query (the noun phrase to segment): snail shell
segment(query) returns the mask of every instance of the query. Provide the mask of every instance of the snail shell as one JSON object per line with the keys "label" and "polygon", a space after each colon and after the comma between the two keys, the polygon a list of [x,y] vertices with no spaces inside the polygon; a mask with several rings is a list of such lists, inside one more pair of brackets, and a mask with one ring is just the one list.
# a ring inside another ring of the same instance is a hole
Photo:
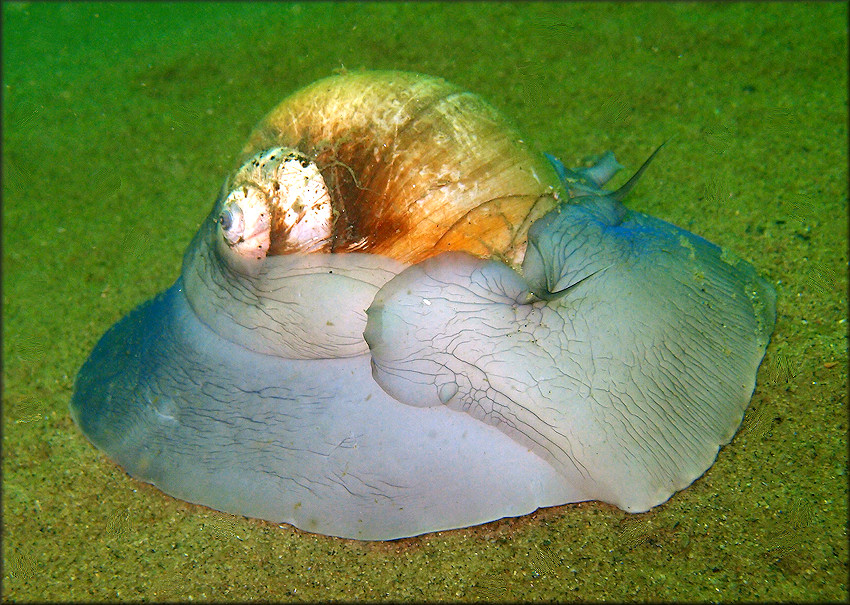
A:
{"label": "snail shell", "polygon": [[699,477],[733,435],[747,406],[775,318],[775,293],[751,266],[685,230],[628,209],[619,202],[643,170],[615,193],[602,187],[620,167],[610,152],[589,168],[572,170],[533,151],[510,124],[481,99],[437,78],[398,72],[366,72],[322,79],[284,100],[258,126],[184,256],[182,274],[171,288],[133,311],[104,334],[77,376],[70,412],[87,437],[132,474],[179,498],[316,532],[363,539],[391,539],[524,514],[544,506],[599,498],[629,511],[647,511]]}
{"label": "snail shell", "polygon": [[495,109],[474,94],[463,91],[441,79],[396,72],[369,72],[328,78],[297,92],[275,108],[252,134],[244,150],[243,162],[247,165],[270,148],[291,148],[316,164],[329,192],[331,214],[320,247],[309,237],[303,241],[278,218],[273,229],[270,255],[309,250],[334,253],[361,252],[383,255],[410,265],[441,252],[462,250],[481,256],[499,255],[521,262],[526,233],[532,221],[554,208],[559,182],[552,168],[539,153],[532,152],[520,136]]}

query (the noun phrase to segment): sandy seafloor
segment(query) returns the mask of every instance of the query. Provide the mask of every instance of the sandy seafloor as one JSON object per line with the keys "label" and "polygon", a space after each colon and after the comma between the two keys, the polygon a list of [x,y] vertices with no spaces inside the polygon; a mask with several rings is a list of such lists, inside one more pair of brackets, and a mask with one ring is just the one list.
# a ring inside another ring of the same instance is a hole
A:
{"label": "sandy seafloor", "polygon": [[[847,599],[847,10],[844,4],[350,4],[73,4],[3,3],[3,599],[8,601],[151,600],[569,600],[830,601]],[[74,376],[102,332],[136,305],[172,283],[179,271],[183,251],[210,207],[250,128],[285,95],[323,76],[366,68],[406,69],[441,76],[479,94],[512,118],[537,146],[571,163],[610,148],[628,169],[613,184],[621,183],[660,142],[673,137],[628,200],[629,205],[701,234],[752,262],[778,289],[778,321],[744,426],[703,478],[649,513],[633,516],[600,502],[560,506],[515,519],[380,544],[329,538],[183,503],[128,477],[87,442],[67,414]]]}

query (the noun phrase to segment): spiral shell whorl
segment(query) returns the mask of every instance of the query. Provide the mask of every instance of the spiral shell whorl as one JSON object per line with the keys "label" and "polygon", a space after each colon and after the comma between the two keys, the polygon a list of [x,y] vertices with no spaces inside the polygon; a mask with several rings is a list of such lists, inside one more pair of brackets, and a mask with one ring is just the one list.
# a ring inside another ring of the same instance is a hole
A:
{"label": "spiral shell whorl", "polygon": [[[274,109],[254,131],[243,151],[242,163],[264,150],[275,147],[294,148],[316,163],[331,196],[333,212],[332,234],[316,252],[366,252],[384,255],[405,263],[414,263],[446,250],[463,250],[481,256],[499,255],[518,263],[524,251],[525,235],[530,223],[556,205],[558,180],[551,167],[527,147],[519,135],[494,108],[475,95],[466,92],[441,79],[401,72],[371,72],[330,77],[296,92]],[[269,255],[294,252],[272,240]]]}

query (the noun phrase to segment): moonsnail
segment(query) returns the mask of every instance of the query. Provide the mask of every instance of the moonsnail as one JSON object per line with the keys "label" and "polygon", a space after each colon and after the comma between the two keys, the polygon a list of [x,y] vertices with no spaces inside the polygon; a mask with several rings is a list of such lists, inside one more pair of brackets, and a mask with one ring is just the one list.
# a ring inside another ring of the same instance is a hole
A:
{"label": "moonsnail", "polygon": [[685,230],[626,208],[620,201],[628,188],[612,193],[602,187],[620,167],[610,152],[589,168],[572,170],[536,151],[491,106],[441,79],[400,72],[365,72],[329,77],[293,94],[272,111],[253,132],[221,194],[184,255],[182,273],[171,288],[131,312],[103,335],[77,377],[70,413],[85,435],[130,474],[178,498],[227,512],[286,523],[311,532],[369,540],[392,539],[530,513],[540,507],[596,499],[636,513],[658,505],[702,475],[735,433],[754,389],[757,371],[774,325],[775,291],[750,265]]}

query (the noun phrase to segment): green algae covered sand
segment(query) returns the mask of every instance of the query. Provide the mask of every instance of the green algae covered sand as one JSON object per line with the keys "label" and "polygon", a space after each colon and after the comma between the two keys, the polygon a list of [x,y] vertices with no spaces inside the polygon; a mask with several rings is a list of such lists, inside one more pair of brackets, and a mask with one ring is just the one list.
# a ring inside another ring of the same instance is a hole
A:
{"label": "green algae covered sand", "polygon": [[[638,5],[598,4],[220,4],[3,4],[3,599],[8,600],[453,600],[846,600],[847,270],[847,14],[842,4]],[[182,503],[130,478],[87,443],[67,414],[74,376],[101,333],[130,309],[174,281],[185,245],[207,213],[238,147],[263,114],[288,92],[337,71],[400,69],[439,75],[490,100],[543,150],[577,166],[588,154],[610,148],[631,172],[659,142],[673,137],[628,200],[630,207],[693,231],[752,263],[777,288],[777,325],[742,428],[704,477],[660,507],[636,516],[601,503],[568,505],[472,528],[374,544],[319,536]]]}

